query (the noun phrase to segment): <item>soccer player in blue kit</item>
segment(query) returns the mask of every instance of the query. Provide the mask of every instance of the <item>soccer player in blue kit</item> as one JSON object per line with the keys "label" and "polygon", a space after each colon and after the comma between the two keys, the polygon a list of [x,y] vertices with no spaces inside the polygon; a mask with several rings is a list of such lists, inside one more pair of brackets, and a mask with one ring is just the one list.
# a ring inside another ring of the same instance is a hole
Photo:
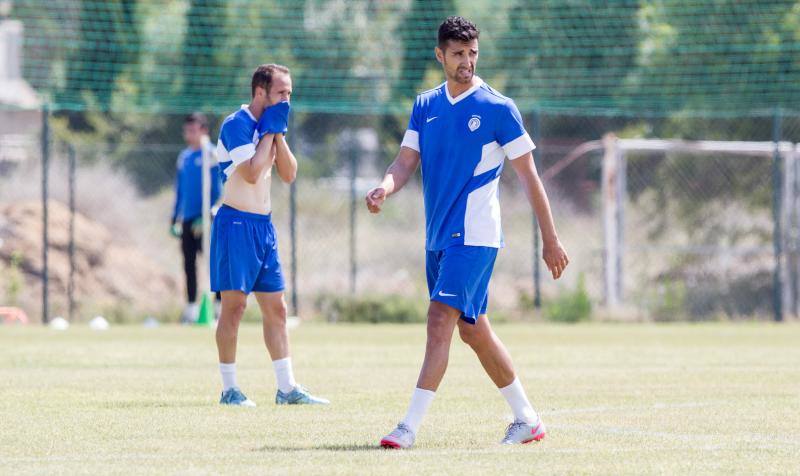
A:
{"label": "soccer player in blue kit", "polygon": [[292,88],[290,72],[284,65],[268,64],[258,67],[252,77],[251,86],[252,100],[223,121],[217,146],[217,154],[224,187],[222,204],[214,220],[211,239],[211,289],[221,292],[222,307],[216,335],[223,389],[220,403],[228,405],[255,406],[254,402],[247,398],[237,385],[235,364],[238,328],[246,306],[248,293],[254,293],[263,317],[263,337],[273,363],[278,387],[275,399],[276,404],[328,404],[328,400],[313,396],[294,380],[286,324],[287,311],[284,295],[284,280],[278,254],[276,233],[271,220],[270,186],[273,164],[283,182],[291,183],[296,176],[297,162],[285,140]]}
{"label": "soccer player in blue kit", "polygon": [[520,114],[513,101],[494,90],[474,74],[478,56],[479,29],[461,16],[448,17],[440,26],[435,53],[445,72],[446,82],[417,96],[399,153],[388,169],[381,184],[367,193],[366,203],[371,213],[379,213],[384,200],[401,189],[421,163],[426,221],[426,263],[430,302],[427,318],[427,341],[424,362],[406,415],[393,431],[380,440],[380,445],[387,448],[408,448],[412,446],[422,420],[445,373],[452,335],[457,325],[461,337],[476,353],[483,367],[507,401],[514,415],[514,421],[507,428],[502,444],[518,444],[541,440],[545,435],[545,426],[531,405],[515,372],[507,349],[494,333],[487,318],[488,285],[499,248],[503,247],[498,194],[499,179],[507,156],[519,179],[540,224],[543,238],[543,258],[554,278],[558,280],[568,263],[568,257],[557,236],[546,194],[535,167],[532,152],[535,146],[524,128]]}

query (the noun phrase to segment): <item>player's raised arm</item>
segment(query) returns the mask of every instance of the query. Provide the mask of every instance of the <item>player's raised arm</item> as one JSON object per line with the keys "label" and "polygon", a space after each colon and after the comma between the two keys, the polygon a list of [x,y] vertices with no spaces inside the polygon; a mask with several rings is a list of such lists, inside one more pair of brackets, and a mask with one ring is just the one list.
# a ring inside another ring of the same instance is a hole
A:
{"label": "player's raised arm", "polygon": [[375,213],[380,213],[382,205],[386,198],[401,189],[408,181],[411,176],[416,170],[420,162],[420,155],[418,151],[408,146],[401,146],[400,150],[394,161],[388,168],[380,185],[369,191],[366,196],[366,204],[370,212]]}
{"label": "player's raised arm", "polygon": [[510,161],[522,185],[528,199],[535,213],[541,229],[543,241],[543,258],[554,279],[558,279],[570,261],[558,238],[548,198],[542,182],[537,172],[532,153],[527,153]]}
{"label": "player's raised arm", "polygon": [[296,159],[289,147],[283,134],[279,134],[275,136],[276,152],[275,162],[278,174],[283,182],[288,184],[293,182],[295,180],[298,166]]}
{"label": "player's raised arm", "polygon": [[255,184],[265,167],[272,164],[272,159],[270,153],[274,140],[275,134],[266,134],[260,140],[256,147],[254,155],[248,160],[241,163],[238,168],[238,172],[247,183],[251,184]]}
{"label": "player's raised arm", "polygon": [[251,184],[255,184],[265,167],[272,165],[272,155],[270,154],[275,136],[286,132],[290,106],[288,102],[284,101],[265,108],[257,124],[257,131],[260,138],[253,157],[239,166],[240,173],[246,182]]}

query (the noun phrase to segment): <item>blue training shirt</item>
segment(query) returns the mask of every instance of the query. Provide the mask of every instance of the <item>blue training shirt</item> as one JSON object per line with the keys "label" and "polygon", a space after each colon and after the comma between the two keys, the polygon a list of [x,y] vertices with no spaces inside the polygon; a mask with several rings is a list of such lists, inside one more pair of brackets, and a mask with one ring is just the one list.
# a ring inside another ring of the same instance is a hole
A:
{"label": "blue training shirt", "polygon": [[520,113],[513,101],[494,90],[476,76],[476,83],[468,90],[455,98],[451,97],[445,83],[434,89],[421,93],[416,99],[402,145],[420,152],[426,220],[426,249],[432,251],[440,250],[456,245],[481,246],[500,248],[504,246],[501,222],[498,188],[505,157],[514,160],[533,150],[535,146],[524,127]]}
{"label": "blue training shirt", "polygon": [[[202,149],[185,148],[179,155],[177,159],[177,173],[175,181],[176,197],[172,217],[173,221],[190,221],[202,215]],[[222,184],[219,177],[219,166],[213,161],[210,168],[211,186],[211,200],[209,204],[213,205],[219,198]]]}
{"label": "blue training shirt", "polygon": [[223,121],[217,146],[217,156],[220,167],[220,176],[223,183],[231,176],[239,164],[252,158],[259,138],[256,128],[257,122],[247,105],[242,105],[240,109],[230,115]]}

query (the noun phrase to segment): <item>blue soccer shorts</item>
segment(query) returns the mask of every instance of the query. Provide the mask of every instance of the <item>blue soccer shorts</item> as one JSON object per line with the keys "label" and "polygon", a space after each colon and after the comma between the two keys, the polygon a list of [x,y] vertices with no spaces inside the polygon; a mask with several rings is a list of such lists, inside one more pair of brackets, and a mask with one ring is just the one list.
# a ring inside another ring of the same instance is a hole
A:
{"label": "blue soccer shorts", "polygon": [[427,251],[426,262],[427,282],[431,300],[443,303],[461,311],[461,318],[470,324],[475,324],[479,315],[486,313],[488,304],[488,286],[498,252],[497,248],[488,247],[456,245],[442,250],[432,251]]}
{"label": "blue soccer shorts", "polygon": [[210,269],[211,291],[239,290],[247,294],[251,292],[276,292],[284,290],[285,284],[278,253],[276,233],[270,216],[240,211],[224,204],[219,210],[213,222],[211,237]]}

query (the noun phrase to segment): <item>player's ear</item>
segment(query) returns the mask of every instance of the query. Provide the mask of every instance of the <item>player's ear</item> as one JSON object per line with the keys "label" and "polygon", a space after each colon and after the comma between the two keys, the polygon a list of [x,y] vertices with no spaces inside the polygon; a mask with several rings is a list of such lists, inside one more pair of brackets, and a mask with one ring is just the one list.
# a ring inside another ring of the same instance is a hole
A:
{"label": "player's ear", "polygon": [[438,46],[436,46],[434,50],[436,59],[439,63],[443,63],[444,59],[444,51]]}

